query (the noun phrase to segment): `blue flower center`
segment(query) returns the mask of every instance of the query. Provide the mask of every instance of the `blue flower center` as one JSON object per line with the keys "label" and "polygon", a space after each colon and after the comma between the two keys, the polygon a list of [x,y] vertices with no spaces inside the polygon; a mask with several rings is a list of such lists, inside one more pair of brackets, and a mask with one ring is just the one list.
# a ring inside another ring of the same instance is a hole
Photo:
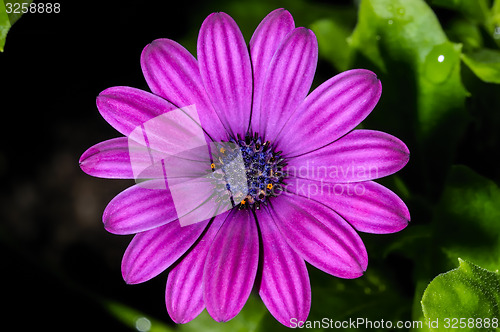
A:
{"label": "blue flower center", "polygon": [[220,170],[220,176],[224,178],[225,189],[230,192],[231,200],[233,206],[237,206],[241,209],[248,208],[259,209],[262,204],[267,204],[270,197],[274,197],[280,194],[283,189],[283,184],[284,174],[282,170],[286,164],[284,159],[281,155],[281,151],[276,152],[269,140],[264,142],[258,134],[253,135],[247,135],[243,140],[239,135],[236,139],[230,138],[229,142],[224,142],[216,143],[216,151],[213,151],[213,162],[211,166],[213,171]]}

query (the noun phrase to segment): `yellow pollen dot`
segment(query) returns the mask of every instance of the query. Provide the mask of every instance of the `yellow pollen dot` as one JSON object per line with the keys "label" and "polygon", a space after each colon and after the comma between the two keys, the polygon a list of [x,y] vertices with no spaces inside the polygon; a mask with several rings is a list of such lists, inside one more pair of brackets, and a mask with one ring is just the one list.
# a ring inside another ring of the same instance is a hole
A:
{"label": "yellow pollen dot", "polygon": [[273,187],[273,186],[270,182],[267,186],[267,188],[271,190]]}
{"label": "yellow pollen dot", "polygon": [[215,164],[213,162],[211,165],[212,170],[213,169],[215,168]]}
{"label": "yellow pollen dot", "polygon": [[220,152],[223,153],[225,153],[226,150],[224,148],[220,148]]}
{"label": "yellow pollen dot", "polygon": [[241,205],[245,205],[246,204],[246,200],[242,200],[241,203]]}

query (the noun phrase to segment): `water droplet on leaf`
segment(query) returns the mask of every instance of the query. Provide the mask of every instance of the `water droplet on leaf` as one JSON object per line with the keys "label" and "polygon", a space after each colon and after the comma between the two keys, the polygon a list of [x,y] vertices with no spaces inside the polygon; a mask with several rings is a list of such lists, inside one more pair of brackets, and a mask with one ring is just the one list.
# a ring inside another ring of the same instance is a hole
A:
{"label": "water droplet on leaf", "polygon": [[453,68],[457,65],[458,61],[458,54],[454,48],[452,43],[447,42],[440,45],[435,46],[428,54],[425,59],[424,66],[424,74],[426,78],[430,81],[434,83],[442,83],[452,74]]}

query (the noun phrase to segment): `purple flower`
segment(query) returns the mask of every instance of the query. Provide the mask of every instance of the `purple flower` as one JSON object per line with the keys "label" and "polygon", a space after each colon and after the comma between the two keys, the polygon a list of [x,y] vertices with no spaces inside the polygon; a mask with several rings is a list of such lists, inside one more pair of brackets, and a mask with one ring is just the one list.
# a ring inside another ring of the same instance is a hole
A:
{"label": "purple flower", "polygon": [[[105,209],[103,218],[105,229],[114,234],[136,234],[123,256],[122,275],[128,284],[142,283],[169,269],[165,298],[168,312],[176,323],[188,323],[204,309],[217,321],[228,321],[240,312],[255,285],[271,314],[284,325],[290,326],[292,318],[304,321],[310,311],[311,291],[305,261],[325,272],[341,278],[357,278],[367,269],[367,251],[357,231],[382,234],[396,232],[406,227],[410,219],[407,207],[394,193],[371,180],[395,173],[409,161],[409,151],[402,141],[386,133],[355,128],[373,109],[381,96],[381,84],[374,73],[363,69],[349,70],[329,79],[309,94],[317,63],[318,49],[316,38],[312,31],[302,27],[296,28],[289,11],[279,9],[270,13],[255,30],[248,47],[235,21],[225,13],[214,13],[207,17],[200,29],[197,48],[198,61],[179,44],[169,39],[159,39],[146,46],[141,55],[142,70],[152,93],[129,87],[111,87],[97,97],[97,106],[102,116],[116,129],[125,136],[102,142],[92,147],[81,156],[80,165],[83,171],[97,177],[135,179],[128,139],[132,132],[154,118],[189,105],[195,105],[207,141],[231,143],[242,158],[245,189],[235,189],[229,180],[235,180],[226,168],[229,152],[223,148],[212,153],[205,169],[222,170],[233,207],[206,220],[185,226],[180,224],[171,188],[151,189],[138,183],[116,196]],[[160,136],[168,137],[174,133],[160,131]]]}

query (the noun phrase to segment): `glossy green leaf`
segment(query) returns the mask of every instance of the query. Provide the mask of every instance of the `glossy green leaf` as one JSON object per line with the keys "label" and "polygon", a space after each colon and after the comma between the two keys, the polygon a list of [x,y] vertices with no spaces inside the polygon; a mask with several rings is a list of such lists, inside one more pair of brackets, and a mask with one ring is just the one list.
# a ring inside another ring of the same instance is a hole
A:
{"label": "glossy green leaf", "polygon": [[500,84],[500,51],[496,50],[482,49],[476,52],[468,54],[463,54],[462,58],[465,64],[482,80],[489,83],[493,83]]}
{"label": "glossy green leaf", "polygon": [[447,180],[443,194],[437,206],[434,221],[436,238],[435,240],[440,252],[444,253],[447,266],[451,267],[458,257],[474,262],[487,269],[496,270],[500,265],[500,190],[495,183],[479,175],[465,166],[454,166]]}
{"label": "glossy green leaf", "polygon": [[449,331],[453,330],[468,331],[500,331],[500,277],[498,270],[492,272],[459,258],[459,267],[446,273],[440,274],[430,283],[425,291],[421,302],[423,311],[427,322],[432,331]]}
{"label": "glossy green leaf", "polygon": [[456,147],[464,131],[467,118],[464,103],[467,92],[462,84],[460,74],[460,63],[461,45],[449,42],[437,18],[429,6],[422,0],[362,0],[359,12],[358,24],[350,39],[350,44],[354,50],[353,67],[371,67],[380,77],[383,88],[382,98],[377,108],[367,120],[376,128],[395,134],[409,145],[412,156],[411,164],[417,165],[413,170],[412,178],[420,185],[437,187],[446,173],[446,169],[452,162]]}

